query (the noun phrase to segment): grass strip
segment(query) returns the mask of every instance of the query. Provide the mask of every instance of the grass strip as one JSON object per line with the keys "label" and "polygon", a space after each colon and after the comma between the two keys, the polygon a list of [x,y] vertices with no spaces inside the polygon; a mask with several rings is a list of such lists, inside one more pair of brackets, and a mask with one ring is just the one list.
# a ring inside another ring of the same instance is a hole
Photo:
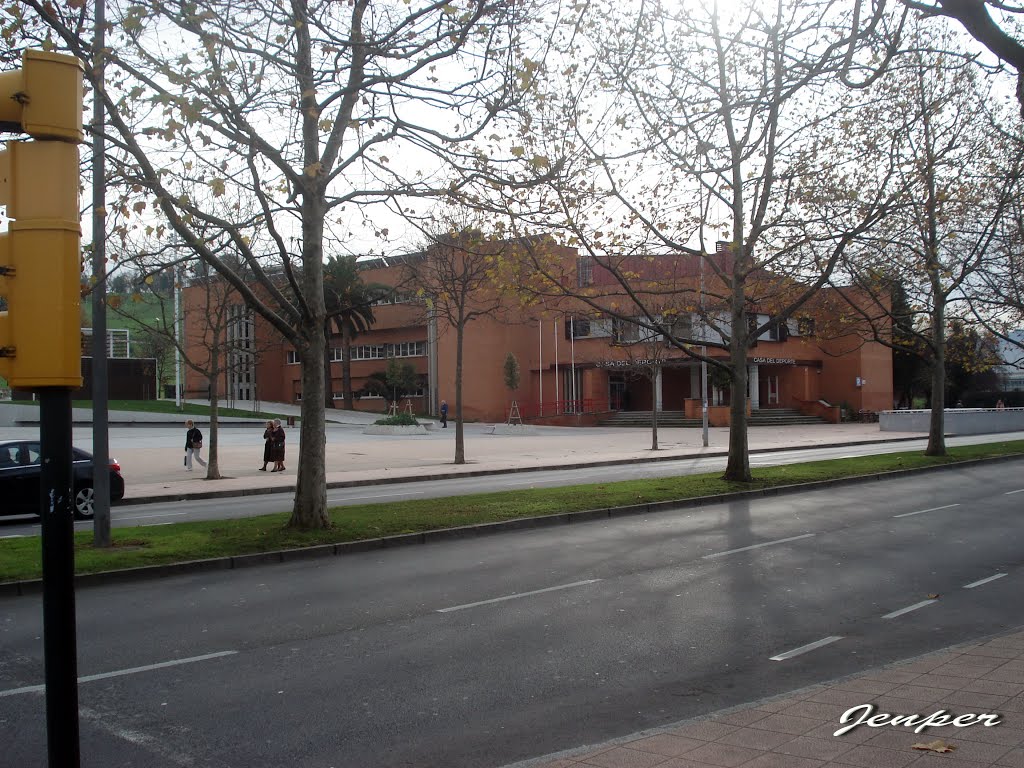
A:
{"label": "grass strip", "polygon": [[[1010,441],[952,448],[946,457],[928,457],[916,451],[757,468],[752,483],[727,482],[717,473],[549,488],[540,488],[430,499],[336,507],[330,510],[332,528],[318,531],[299,531],[287,528],[287,512],[250,518],[112,529],[113,546],[108,549],[93,548],[91,531],[76,533],[76,572],[85,573],[338,543],[451,527],[652,502],[682,500],[711,495],[858,476],[896,470],[945,465],[974,459],[1024,454],[1024,441]],[[0,540],[0,581],[32,579],[41,576],[41,548],[38,536]]]}

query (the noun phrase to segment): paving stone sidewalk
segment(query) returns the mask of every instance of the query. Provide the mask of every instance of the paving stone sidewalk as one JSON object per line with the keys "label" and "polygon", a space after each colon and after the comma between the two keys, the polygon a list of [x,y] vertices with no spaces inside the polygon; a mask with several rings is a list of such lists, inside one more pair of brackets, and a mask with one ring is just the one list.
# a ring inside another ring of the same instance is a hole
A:
{"label": "paving stone sidewalk", "polygon": [[[840,680],[660,729],[645,732],[604,745],[517,764],[517,768],[775,768],[983,768],[1024,768],[1024,632],[1019,628],[1010,633],[975,644],[963,645]],[[1001,722],[994,726],[932,727],[916,735],[911,727],[862,725],[837,738],[841,717],[851,706],[875,704],[874,714],[929,715],[943,709],[951,715],[998,713]],[[939,740],[953,749],[943,753],[914,749],[915,744],[929,744]]]}

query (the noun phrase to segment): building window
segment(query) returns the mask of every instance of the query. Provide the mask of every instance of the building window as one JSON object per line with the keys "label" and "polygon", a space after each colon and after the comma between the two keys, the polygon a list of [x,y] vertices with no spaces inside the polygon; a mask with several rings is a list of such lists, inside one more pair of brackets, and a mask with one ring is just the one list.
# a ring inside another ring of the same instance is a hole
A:
{"label": "building window", "polygon": [[666,328],[673,339],[688,339],[693,337],[693,316],[689,313],[685,313],[668,318],[665,318]]}
{"label": "building window", "polygon": [[426,356],[426,341],[417,341],[415,342],[404,342],[387,345],[387,356],[396,358]]}
{"label": "building window", "polygon": [[393,291],[373,301],[371,305],[376,306],[410,303],[415,303],[422,300],[416,293]]}
{"label": "building window", "polygon": [[577,270],[577,287],[584,287],[593,284],[593,263],[592,258],[588,255],[578,255],[576,264]]}
{"label": "building window", "polygon": [[591,336],[591,322],[589,318],[576,316],[568,316],[565,321],[565,339],[584,338]]}
{"label": "building window", "polygon": [[359,345],[351,348],[351,360],[362,360],[385,359],[385,345]]}
{"label": "building window", "polygon": [[765,333],[762,334],[762,337],[770,341],[786,341],[789,336],[789,330],[788,325],[785,321],[775,320],[770,323]]}
{"label": "building window", "polygon": [[343,360],[343,349],[338,347],[332,347],[330,350],[330,360],[333,362],[339,362]]}
{"label": "building window", "polygon": [[286,364],[298,364],[301,362],[298,355],[297,351],[293,350],[288,350],[286,354]]}
{"label": "building window", "polygon": [[798,320],[798,333],[802,336],[813,336],[815,333],[815,322],[813,318],[807,317],[800,317]]}
{"label": "building window", "polygon": [[613,343],[624,344],[636,343],[641,339],[640,327],[636,322],[619,318],[613,318],[612,323],[612,337]]}

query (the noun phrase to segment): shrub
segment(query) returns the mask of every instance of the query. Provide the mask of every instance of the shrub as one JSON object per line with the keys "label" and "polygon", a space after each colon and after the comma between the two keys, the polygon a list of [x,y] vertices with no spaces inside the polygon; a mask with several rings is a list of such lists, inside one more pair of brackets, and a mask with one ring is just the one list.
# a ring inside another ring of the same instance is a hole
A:
{"label": "shrub", "polygon": [[395,415],[390,416],[374,421],[375,425],[394,426],[417,426],[418,422],[410,413],[402,412]]}

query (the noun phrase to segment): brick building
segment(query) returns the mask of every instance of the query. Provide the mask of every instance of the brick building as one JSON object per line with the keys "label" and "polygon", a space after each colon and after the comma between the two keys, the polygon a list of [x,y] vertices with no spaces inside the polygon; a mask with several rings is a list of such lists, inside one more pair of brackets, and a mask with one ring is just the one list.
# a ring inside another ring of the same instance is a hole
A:
{"label": "brick building", "polygon": [[[542,423],[594,423],[596,414],[613,410],[663,410],[699,414],[700,365],[680,350],[671,348],[637,324],[601,313],[601,270],[590,266],[571,248],[548,245],[549,257],[564,265],[564,279],[591,286],[590,303],[564,297],[526,303],[511,297],[497,310],[465,325],[463,400],[466,420],[505,421],[510,403],[515,399],[524,418]],[[790,408],[834,420],[838,411],[821,403],[875,412],[893,407],[892,354],[884,345],[861,339],[853,328],[825,337],[830,318],[842,310],[824,290],[799,316],[770,327],[747,354],[751,411]],[[362,272],[364,281],[399,286],[394,297],[374,307],[374,327],[352,340],[351,367],[353,390],[359,392],[374,373],[383,372],[392,357],[413,365],[419,386],[400,400],[419,414],[436,414],[441,398],[454,403],[456,333],[407,280],[402,258],[366,260]],[[228,366],[220,393],[225,399],[297,402],[302,396],[298,356],[260,317],[240,307],[235,310],[237,329],[229,331],[234,343],[233,359],[241,364]],[[672,321],[679,334],[710,340],[721,337],[701,324],[699,314],[675,308]],[[726,424],[730,391],[720,378],[712,375],[708,390],[713,423]],[[330,343],[332,387],[337,407],[343,407],[340,336],[333,335]],[[522,374],[519,389],[509,393],[504,384],[503,366],[507,353],[515,354]],[[203,315],[202,292],[192,287],[183,290],[184,315]],[[364,394],[354,400],[356,410],[384,412],[389,404],[384,397]],[[205,397],[205,381],[192,371],[186,379],[186,396]],[[674,261],[675,279],[691,281],[693,264],[682,271]],[[749,314],[749,323],[761,325],[770,319],[768,311]],[[709,348],[710,357],[726,361],[727,351]],[[657,283],[658,274],[639,278]]]}

